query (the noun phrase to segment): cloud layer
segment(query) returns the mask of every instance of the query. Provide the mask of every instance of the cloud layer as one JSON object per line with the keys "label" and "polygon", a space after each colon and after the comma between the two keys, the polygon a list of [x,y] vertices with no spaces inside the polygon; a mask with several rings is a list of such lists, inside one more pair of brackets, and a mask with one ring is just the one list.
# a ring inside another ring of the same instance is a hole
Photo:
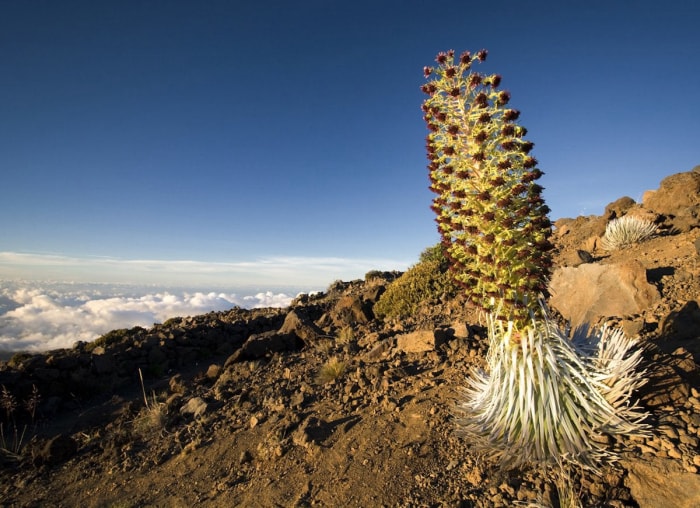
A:
{"label": "cloud layer", "polygon": [[136,326],[149,327],[173,317],[195,315],[213,311],[227,310],[235,306],[247,308],[287,306],[295,295],[271,291],[263,291],[250,295],[240,296],[236,293],[160,290],[130,286],[116,286],[101,284],[81,284],[18,282],[0,282],[0,351],[28,350],[33,351],[70,347],[78,340],[90,341],[111,330]]}
{"label": "cloud layer", "polygon": [[335,280],[350,280],[363,277],[369,270],[404,270],[410,262],[385,259],[354,259],[330,257],[271,257],[248,261],[224,262],[210,262],[186,260],[135,260],[99,257],[74,257],[59,255],[35,254],[0,251],[0,279],[51,280],[69,280],[83,282],[91,282],[201,286],[210,285],[236,287],[252,286],[265,287],[287,286],[325,288]]}

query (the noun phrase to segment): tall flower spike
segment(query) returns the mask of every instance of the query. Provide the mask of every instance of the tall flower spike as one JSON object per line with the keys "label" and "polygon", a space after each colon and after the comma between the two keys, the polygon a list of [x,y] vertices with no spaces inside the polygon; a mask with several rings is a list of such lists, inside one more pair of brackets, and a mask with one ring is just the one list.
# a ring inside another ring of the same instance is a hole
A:
{"label": "tall flower spike", "polygon": [[427,90],[432,91],[421,109],[442,114],[426,119],[430,127],[428,140],[432,187],[438,194],[432,201],[447,258],[453,261],[449,271],[473,303],[486,311],[490,345],[487,372],[475,372],[468,382],[458,424],[477,449],[508,464],[529,463],[565,466],[571,462],[595,468],[601,460],[614,458],[614,454],[599,443],[598,434],[639,434],[645,431],[640,422],[644,415],[630,403],[630,395],[644,380],[635,370],[640,357],[623,333],[606,329],[585,335],[587,347],[578,347],[549,317],[547,307],[541,300],[541,292],[546,288],[552,264],[551,224],[541,195],[543,187],[534,182],[544,174],[536,166],[538,161],[529,155],[534,143],[524,139],[528,131],[516,123],[521,112],[507,107],[511,94],[497,89],[501,77],[494,74],[487,78],[471,70],[472,65],[486,60],[486,49],[473,55],[465,51],[455,65],[452,52],[440,53],[436,59],[441,66],[455,71],[432,74]]}

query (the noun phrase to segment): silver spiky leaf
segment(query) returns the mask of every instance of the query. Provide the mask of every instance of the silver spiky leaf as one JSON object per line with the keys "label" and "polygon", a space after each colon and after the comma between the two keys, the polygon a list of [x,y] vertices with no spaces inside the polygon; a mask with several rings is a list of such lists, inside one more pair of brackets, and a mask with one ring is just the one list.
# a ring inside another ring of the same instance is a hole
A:
{"label": "silver spiky leaf", "polygon": [[633,215],[627,215],[611,220],[606,227],[606,231],[602,239],[602,247],[606,250],[610,251],[620,249],[648,239],[656,233],[657,227],[653,222]]}
{"label": "silver spiky leaf", "polygon": [[477,451],[490,456],[504,466],[513,467],[525,464],[553,465],[563,467],[568,464],[576,464],[596,469],[603,459],[615,459],[613,453],[600,438],[601,434],[616,435],[643,435],[646,427],[640,422],[647,416],[631,403],[632,392],[644,382],[643,374],[635,369],[642,357],[634,349],[635,343],[619,331],[603,328],[597,333],[580,332],[575,344],[558,325],[551,320],[544,307],[544,318],[533,319],[530,327],[521,333],[514,330],[513,325],[488,317],[490,349],[487,358],[488,372],[477,371],[470,377],[462,399],[457,408],[457,427]]}

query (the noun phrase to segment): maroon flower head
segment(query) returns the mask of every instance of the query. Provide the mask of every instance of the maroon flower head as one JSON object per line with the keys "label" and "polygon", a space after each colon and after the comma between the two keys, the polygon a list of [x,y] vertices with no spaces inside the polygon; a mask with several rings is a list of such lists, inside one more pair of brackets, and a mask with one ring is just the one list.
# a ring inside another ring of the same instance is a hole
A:
{"label": "maroon flower head", "polygon": [[533,168],[537,165],[538,162],[536,158],[531,157],[527,157],[523,162],[523,167],[528,169]]}
{"label": "maroon flower head", "polygon": [[425,66],[423,70],[424,74],[424,75],[426,78],[430,76],[432,74],[433,70],[432,68]]}
{"label": "maroon flower head", "polygon": [[444,64],[447,60],[447,54],[444,52],[439,52],[437,56],[436,57],[436,62],[440,64]]}
{"label": "maroon flower head", "polygon": [[483,123],[485,124],[490,122],[491,120],[491,116],[487,113],[483,113],[479,116],[478,121],[479,123]]}
{"label": "maroon flower head", "polygon": [[474,103],[478,105],[480,107],[486,107],[488,104],[488,97],[485,93],[481,92],[475,96],[474,99]]}
{"label": "maroon flower head", "polygon": [[501,135],[505,137],[510,137],[514,135],[515,133],[515,129],[514,125],[510,124],[506,124],[501,131]]}
{"label": "maroon flower head", "polygon": [[487,57],[488,53],[489,52],[485,49],[481,49],[483,50],[478,51],[476,55],[477,59],[481,62],[485,61]]}
{"label": "maroon flower head", "polygon": [[437,90],[436,86],[432,83],[429,83],[422,86],[421,85],[421,90],[425,93],[429,95],[433,95]]}
{"label": "maroon flower head", "polygon": [[543,172],[536,168],[531,171],[524,174],[521,180],[524,183],[529,183],[540,178],[543,174]]}
{"label": "maroon flower head", "polygon": [[498,95],[497,99],[496,101],[497,105],[502,106],[507,104],[510,100],[511,96],[509,92],[507,91],[501,91]]}
{"label": "maroon flower head", "polygon": [[450,125],[447,130],[448,130],[449,134],[453,135],[453,136],[457,134],[459,131],[460,130],[458,125]]}
{"label": "maroon flower head", "polygon": [[511,196],[507,196],[503,198],[502,198],[497,201],[497,206],[500,208],[504,208],[508,207],[512,204],[513,200]]}
{"label": "maroon flower head", "polygon": [[503,112],[503,120],[506,121],[513,121],[519,118],[520,113],[518,110],[510,109]]}
{"label": "maroon flower head", "polygon": [[505,171],[506,170],[510,169],[512,167],[512,163],[509,159],[506,159],[499,161],[497,165],[498,168]]}
{"label": "maroon flower head", "polygon": [[497,88],[499,85],[502,79],[501,75],[495,74],[492,77],[491,75],[490,83],[492,87],[493,88]]}
{"label": "maroon flower head", "polygon": [[471,53],[468,51],[464,51],[460,56],[460,62],[465,65],[467,65],[471,63]]}
{"label": "maroon flower head", "polygon": [[478,143],[483,143],[488,137],[488,136],[487,132],[483,131],[479,131],[474,137],[475,142]]}
{"label": "maroon flower head", "polygon": [[456,71],[455,67],[450,67],[446,69],[445,74],[447,77],[451,78],[455,76],[456,75]]}
{"label": "maroon flower head", "polygon": [[475,73],[470,75],[468,79],[468,83],[469,87],[474,88],[481,84],[482,80],[482,76],[477,73]]}
{"label": "maroon flower head", "polygon": [[461,92],[459,87],[455,87],[450,91],[450,95],[453,97],[459,97]]}
{"label": "maroon flower head", "polygon": [[534,145],[535,144],[529,141],[525,141],[520,144],[520,149],[522,153],[527,154],[533,149]]}

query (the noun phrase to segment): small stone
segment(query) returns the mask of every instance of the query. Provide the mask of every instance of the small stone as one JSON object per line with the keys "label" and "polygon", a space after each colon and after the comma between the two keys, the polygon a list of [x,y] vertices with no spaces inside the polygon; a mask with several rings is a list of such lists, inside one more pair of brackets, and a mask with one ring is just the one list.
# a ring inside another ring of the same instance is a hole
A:
{"label": "small stone", "polygon": [[696,466],[700,467],[700,455],[695,455],[693,458],[693,464]]}
{"label": "small stone", "polygon": [[653,448],[652,447],[641,444],[638,445],[638,447],[643,454],[650,454],[654,455],[657,451]]}
{"label": "small stone", "polygon": [[206,373],[206,377],[211,380],[216,380],[219,376],[221,371],[221,367],[219,365],[213,364],[211,365],[210,365]]}
{"label": "small stone", "polygon": [[668,455],[669,456],[673,458],[680,459],[682,458],[682,456],[680,452],[677,448],[672,448],[667,451]]}
{"label": "small stone", "polygon": [[249,421],[251,429],[255,428],[258,424],[259,423],[259,419],[255,416],[252,416]]}
{"label": "small stone", "polygon": [[683,433],[682,433],[679,438],[680,442],[681,443],[689,446],[693,448],[697,448],[699,443],[699,441],[697,437],[688,435],[689,434]]}
{"label": "small stone", "polygon": [[194,397],[183,405],[180,411],[183,414],[191,414],[195,416],[195,417],[199,417],[206,413],[208,409],[208,404],[204,400],[199,397]]}
{"label": "small stone", "polygon": [[665,426],[660,426],[658,429],[661,434],[669,438],[674,439],[678,439],[679,435],[676,429],[672,427],[664,425]]}
{"label": "small stone", "polygon": [[670,440],[663,438],[661,438],[660,441],[661,446],[665,449],[670,450],[675,448],[675,446]]}

